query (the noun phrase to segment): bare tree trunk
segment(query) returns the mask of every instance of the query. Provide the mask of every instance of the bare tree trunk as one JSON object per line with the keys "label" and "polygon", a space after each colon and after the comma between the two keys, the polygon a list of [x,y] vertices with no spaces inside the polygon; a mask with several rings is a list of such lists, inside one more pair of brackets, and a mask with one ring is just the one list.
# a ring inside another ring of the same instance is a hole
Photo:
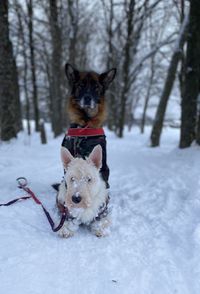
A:
{"label": "bare tree trunk", "polygon": [[123,137],[123,133],[125,121],[125,117],[126,105],[128,91],[129,73],[129,69],[131,58],[131,51],[130,53],[131,45],[131,40],[133,32],[133,20],[135,5],[135,0],[130,0],[127,15],[127,32],[125,48],[125,57],[122,71],[123,75],[123,86],[121,95],[120,100],[120,106],[119,125],[118,135],[121,139]]}
{"label": "bare tree trunk", "polygon": [[47,138],[45,129],[45,125],[43,120],[40,120],[40,133],[41,143],[43,144],[47,144]]}
{"label": "bare tree trunk", "polygon": [[26,103],[25,108],[25,114],[27,125],[27,129],[28,135],[31,135],[30,116],[30,105],[28,91],[27,79],[28,73],[28,59],[26,49],[25,34],[23,25],[22,21],[22,17],[21,12],[23,9],[21,5],[15,0],[15,8],[17,15],[19,26],[19,37],[21,38],[22,44],[22,54],[24,63],[23,74],[23,87],[25,98]]}
{"label": "bare tree trunk", "polygon": [[49,0],[50,10],[50,20],[51,34],[53,51],[52,56],[52,108],[51,106],[52,112],[52,125],[54,133],[55,138],[56,137],[61,134],[63,130],[62,107],[62,98],[61,83],[62,69],[61,71],[62,66],[61,59],[62,53],[62,49],[61,30],[59,25],[58,16],[58,6],[57,8],[58,1],[56,0]]}
{"label": "bare tree trunk", "polygon": [[[185,79],[186,68],[184,67],[186,66],[185,63],[185,54],[184,50],[182,50],[182,54],[180,62],[181,62],[181,66],[179,75],[179,79],[180,89],[181,99],[182,99],[184,91]],[[181,4],[180,11],[180,23],[184,23],[183,22],[185,15],[185,0],[181,0],[180,6]]]}
{"label": "bare tree trunk", "polygon": [[39,114],[38,99],[38,95],[36,77],[36,72],[35,55],[35,51],[33,35],[33,5],[32,0],[25,0],[27,1],[28,19],[29,40],[30,55],[31,71],[32,78],[33,96],[33,105],[34,111],[35,129],[38,133],[39,131]]}
{"label": "bare tree trunk", "polygon": [[[102,0],[102,4],[104,9],[104,14],[108,10],[109,15],[107,25],[106,23],[106,27],[108,38],[108,50],[106,66],[108,70],[109,69],[114,66],[115,66],[113,59],[114,58],[113,53],[113,32],[114,12],[114,2],[113,0],[109,0],[109,9],[109,11],[107,5],[106,7],[107,1],[106,4],[104,0]],[[113,81],[107,94],[108,108],[108,114],[107,123],[108,127],[110,130],[114,130],[114,125],[116,124],[115,119],[116,121],[116,101],[114,93],[116,92],[115,85],[115,81]]]}
{"label": "bare tree trunk", "polygon": [[53,115],[54,115],[53,111],[53,107],[54,91],[52,79],[52,72],[51,57],[47,51],[47,48],[45,48],[45,44],[43,44],[44,50],[46,56],[45,69],[47,77],[48,84],[49,86],[49,90],[48,88],[49,93],[48,102],[47,102],[49,110],[51,125],[52,132],[54,132],[54,127],[53,123],[54,123]]}
{"label": "bare tree trunk", "polygon": [[14,109],[15,117],[15,123],[16,131],[17,133],[23,129],[22,120],[21,104],[20,99],[20,92],[18,80],[18,75],[16,61],[13,55],[12,66],[13,70],[12,68],[13,79],[12,77],[13,83],[13,93],[15,101],[15,111]]}
{"label": "bare tree trunk", "polygon": [[22,127],[21,122],[21,116],[19,96],[18,80],[18,76],[14,57],[12,44],[9,39],[9,34],[8,11],[8,1],[6,0],[4,1],[0,1],[0,64],[0,135],[1,139],[5,141],[9,140],[14,137],[16,137],[17,133]]}
{"label": "bare tree trunk", "polygon": [[185,82],[181,108],[182,111],[181,116],[181,125],[180,148],[184,148],[189,147],[196,137],[197,111],[197,98],[199,93],[200,85],[199,83],[200,79],[200,4],[199,0],[194,0],[190,2],[189,30],[187,45],[186,61],[186,65]]}
{"label": "bare tree trunk", "polygon": [[78,8],[79,0],[68,0],[68,8],[71,25],[71,29],[69,39],[70,43],[69,44],[69,60],[71,64],[75,65],[76,59],[76,46],[78,30]]}
{"label": "bare tree trunk", "polygon": [[197,120],[198,118],[197,126],[196,141],[199,146],[200,144],[200,94],[199,94],[197,102],[198,110],[198,117]]}
{"label": "bare tree trunk", "polygon": [[145,123],[146,125],[146,114],[150,98],[151,91],[154,75],[155,71],[154,64],[154,56],[152,56],[151,61],[151,71],[150,78],[147,90],[147,94],[146,94],[144,106],[142,115],[141,126],[141,133],[144,133]]}
{"label": "bare tree trunk", "polygon": [[[106,60],[106,66],[107,70],[113,67],[115,67],[117,62],[114,53],[113,39],[114,35],[113,28],[113,24],[115,23],[114,10],[114,0],[108,0],[110,1],[102,0],[101,1],[105,20],[105,24],[107,36],[106,45],[107,45]],[[107,122],[106,122],[108,127],[111,131],[115,131],[116,126],[118,123],[117,119],[117,114],[116,110],[117,106],[117,102],[115,97],[116,89],[116,80],[114,80],[110,86],[110,88],[108,89],[106,97],[107,97],[107,109],[108,113],[107,118]]]}
{"label": "bare tree trunk", "polygon": [[169,99],[176,75],[177,67],[179,62],[182,55],[182,49],[185,42],[188,24],[188,16],[186,16],[183,23],[181,27],[180,33],[176,44],[174,52],[171,59],[168,71],[167,76],[162,94],[160,100],[156,113],[153,127],[151,135],[151,146],[154,147],[159,146],[160,142],[160,138],[162,130],[164,118],[168,101]]}
{"label": "bare tree trunk", "polygon": [[[149,5],[149,0],[145,0],[139,8],[136,5],[136,1],[134,0],[124,1],[125,5],[127,26],[126,27],[126,37],[124,49],[124,59],[122,67],[122,89],[120,94],[120,98],[119,107],[120,108],[118,126],[117,135],[121,138],[123,137],[123,133],[124,129],[126,114],[127,107],[128,95],[130,88],[130,81],[132,85],[134,81],[131,76],[130,70],[132,66],[134,57],[137,53],[139,41],[141,37],[142,30],[147,15],[147,11],[152,9],[152,6],[150,9]],[[129,113],[133,110],[129,109]],[[155,5],[157,4],[153,4],[153,6]]]}

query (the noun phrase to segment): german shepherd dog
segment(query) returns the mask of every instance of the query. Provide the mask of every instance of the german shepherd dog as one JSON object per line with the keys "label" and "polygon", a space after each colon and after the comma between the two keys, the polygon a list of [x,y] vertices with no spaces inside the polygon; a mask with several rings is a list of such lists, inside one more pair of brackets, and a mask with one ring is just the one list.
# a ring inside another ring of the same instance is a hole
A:
{"label": "german shepherd dog", "polygon": [[[68,149],[74,157],[81,157],[84,159],[89,156],[95,146],[99,144],[101,145],[103,154],[102,165],[100,172],[104,181],[105,181],[108,188],[109,169],[106,162],[106,139],[102,127],[106,117],[105,93],[115,76],[116,72],[115,68],[101,74],[94,72],[80,72],[69,64],[66,64],[65,69],[66,75],[71,88],[71,94],[68,103],[68,114],[71,124],[70,129],[63,139],[62,146]],[[70,131],[73,129],[81,133],[76,137],[70,136]]]}
{"label": "german shepherd dog", "polygon": [[[67,63],[65,66],[65,71],[71,90],[71,94],[68,101],[68,106],[67,108],[70,121],[70,127],[63,140],[62,145],[62,151],[65,147],[69,151],[72,157],[77,158],[87,159],[97,145],[100,145],[102,155],[101,166],[99,172],[107,188],[109,187],[108,181],[109,175],[109,169],[106,160],[106,138],[102,126],[106,118],[105,93],[116,74],[116,69],[114,68],[101,74],[94,72],[80,72],[71,65]],[[57,198],[58,207],[61,211],[64,204],[62,196],[59,200],[59,195]],[[80,206],[81,197],[73,197],[72,200],[76,204]],[[66,183],[65,186],[67,188]]]}
{"label": "german shepherd dog", "polygon": [[68,110],[68,114],[72,124],[76,125],[78,127],[82,127],[97,128],[102,127],[106,116],[105,99],[105,93],[114,78],[116,73],[116,69],[114,68],[106,72],[101,74],[97,74],[96,72],[80,72],[74,68],[69,64],[65,64],[65,72],[71,87],[71,95],[69,99]]}

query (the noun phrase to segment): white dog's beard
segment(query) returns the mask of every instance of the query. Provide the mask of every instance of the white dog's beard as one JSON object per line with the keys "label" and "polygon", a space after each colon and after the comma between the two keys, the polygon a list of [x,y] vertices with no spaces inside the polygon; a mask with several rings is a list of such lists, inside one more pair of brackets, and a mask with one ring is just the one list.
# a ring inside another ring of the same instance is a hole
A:
{"label": "white dog's beard", "polygon": [[89,199],[82,199],[80,203],[74,203],[71,199],[66,202],[66,203],[69,210],[78,209],[86,209],[91,207],[92,203],[93,202]]}
{"label": "white dog's beard", "polygon": [[90,199],[82,199],[82,201],[80,203],[76,204],[71,201],[69,202],[67,206],[69,210],[70,215],[75,218],[77,219],[81,219],[82,215],[86,213],[87,209],[90,209],[92,207],[92,203]]}
{"label": "white dog's beard", "polygon": [[80,207],[71,207],[69,211],[71,216],[77,219],[81,219],[82,215],[84,211],[84,208]]}

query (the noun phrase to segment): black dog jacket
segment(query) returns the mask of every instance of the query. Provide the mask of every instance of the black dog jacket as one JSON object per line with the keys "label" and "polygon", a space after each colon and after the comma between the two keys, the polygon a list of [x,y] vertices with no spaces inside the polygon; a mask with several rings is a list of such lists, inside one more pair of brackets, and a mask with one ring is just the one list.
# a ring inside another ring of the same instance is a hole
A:
{"label": "black dog jacket", "polygon": [[99,144],[102,148],[102,166],[100,170],[100,173],[102,177],[106,184],[106,187],[109,188],[109,182],[108,184],[109,174],[109,169],[107,165],[106,143],[106,137],[102,128],[97,129],[91,128],[77,128],[76,126],[72,125],[71,126],[71,127],[66,134],[63,140],[62,145],[63,147],[67,148],[74,157],[80,157],[84,159],[89,156],[95,146]]}

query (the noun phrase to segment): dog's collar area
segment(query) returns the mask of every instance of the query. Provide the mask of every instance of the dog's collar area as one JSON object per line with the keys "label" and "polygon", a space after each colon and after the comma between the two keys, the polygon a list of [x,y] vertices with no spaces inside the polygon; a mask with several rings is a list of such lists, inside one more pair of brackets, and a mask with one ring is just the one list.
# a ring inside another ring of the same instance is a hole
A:
{"label": "dog's collar area", "polygon": [[[96,221],[100,221],[100,220],[108,215],[109,211],[108,205],[110,200],[110,199],[109,195],[106,200],[107,201],[103,203],[99,208],[98,213],[94,219],[90,222],[90,224]],[[61,213],[65,212],[66,214],[66,221],[71,221],[76,220],[76,217],[73,217],[70,213],[68,209],[65,205],[62,204],[57,201],[57,204]]]}
{"label": "dog's collar area", "polygon": [[87,127],[83,128],[69,128],[66,134],[66,136],[72,137],[93,136],[98,136],[105,135],[103,128],[92,128]]}
{"label": "dog's collar area", "polygon": [[108,206],[110,198],[109,196],[108,196],[105,203],[102,204],[99,209],[98,215],[94,218],[92,222],[99,221],[103,218],[107,216],[109,211]]}

